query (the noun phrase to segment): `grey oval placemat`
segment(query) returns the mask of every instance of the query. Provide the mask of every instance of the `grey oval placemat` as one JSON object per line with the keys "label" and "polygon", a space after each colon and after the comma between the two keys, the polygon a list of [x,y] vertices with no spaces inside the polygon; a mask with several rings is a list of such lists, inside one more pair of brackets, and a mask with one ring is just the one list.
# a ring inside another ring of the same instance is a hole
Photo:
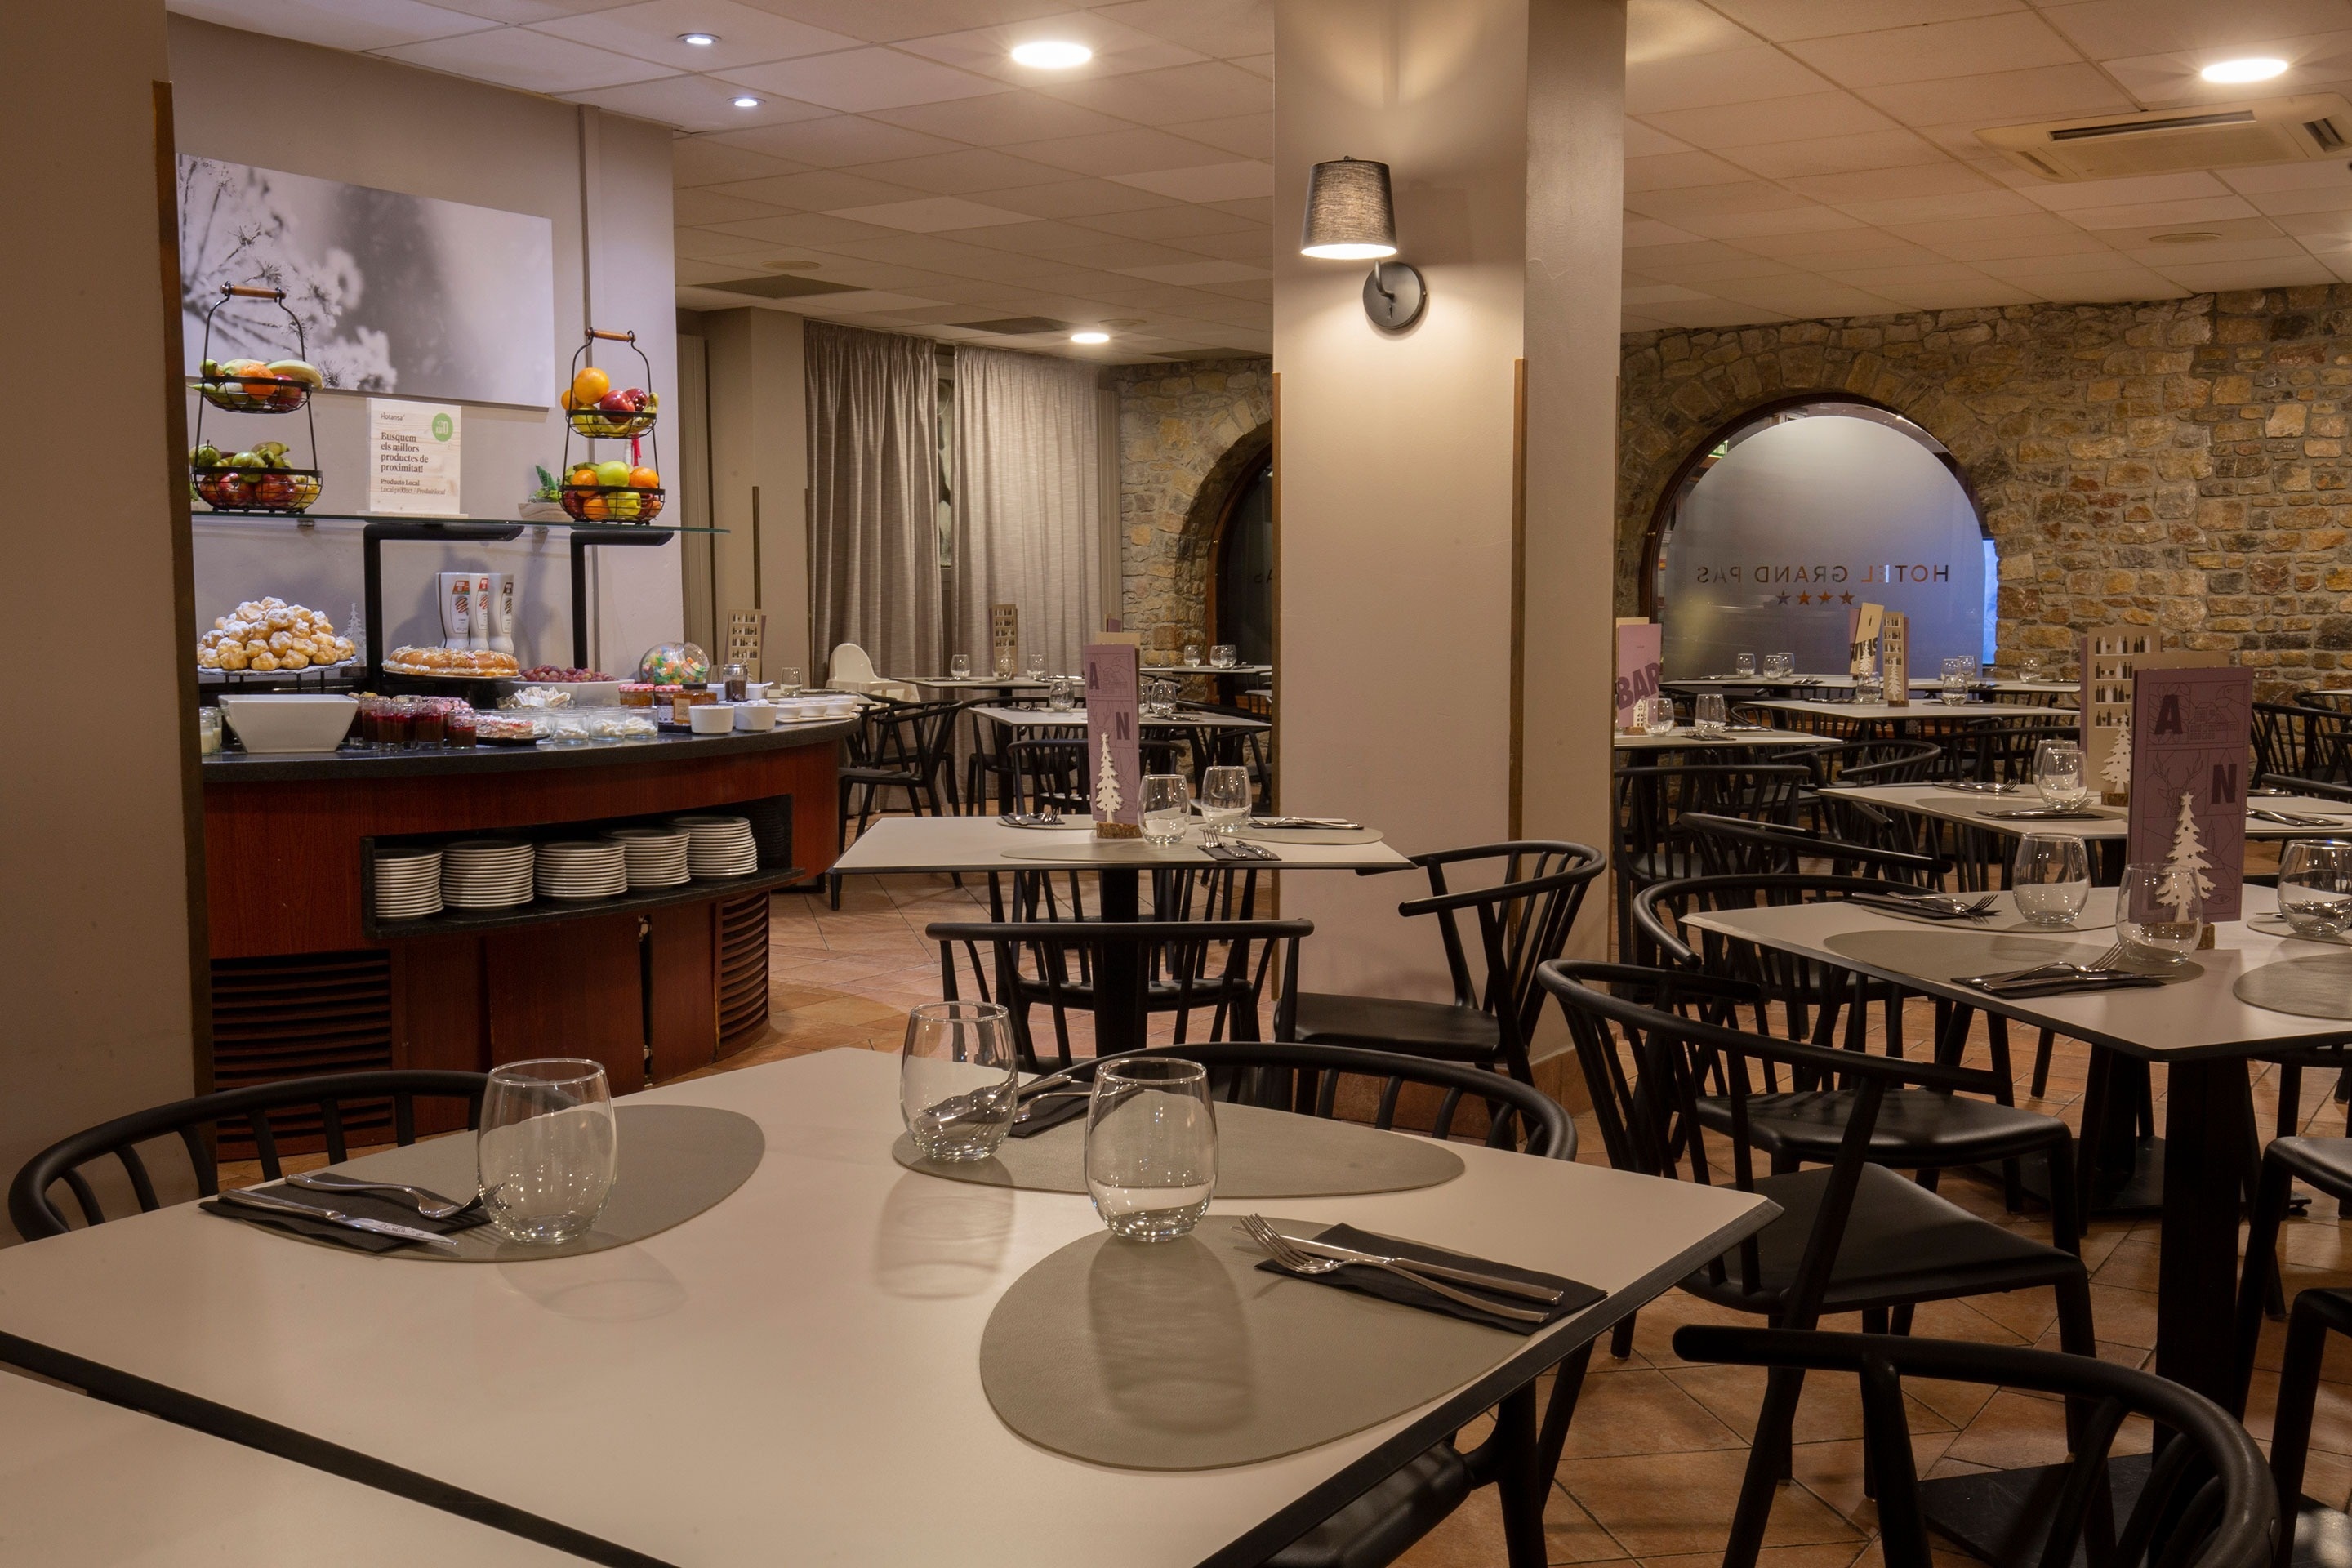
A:
{"label": "grey oval placemat", "polygon": [[[1326,1119],[1220,1101],[1215,1107],[1219,1135],[1217,1196],[1223,1198],[1286,1198],[1400,1191],[1442,1184],[1464,1173],[1463,1160],[1441,1142]],[[1079,1120],[1026,1139],[1008,1139],[992,1159],[949,1164],[923,1158],[904,1133],[892,1147],[893,1159],[910,1170],[959,1181],[1040,1191],[1083,1193],[1085,1124]]]}
{"label": "grey oval placemat", "polygon": [[2238,976],[2231,989],[2238,999],[2254,1006],[2297,1016],[2332,1019],[2352,1019],[2352,958],[2331,955],[2285,960],[2249,970]]}
{"label": "grey oval placemat", "polygon": [[[667,1230],[716,1205],[743,1184],[759,1166],[764,1152],[764,1137],[757,1122],[739,1113],[709,1107],[623,1104],[617,1107],[618,1175],[604,1212],[589,1234],[551,1247],[509,1242],[486,1225],[450,1235],[455,1249],[415,1245],[373,1256],[432,1262],[506,1263],[580,1256],[622,1247]],[[357,1158],[331,1169],[356,1178],[409,1183],[456,1198],[477,1191],[474,1137],[458,1133]],[[279,1232],[310,1245],[347,1251],[331,1242]]]}
{"label": "grey oval placemat", "polygon": [[1355,845],[1380,842],[1384,839],[1384,831],[1378,828],[1274,828],[1244,826],[1236,830],[1237,837],[1276,844],[1329,845]]}
{"label": "grey oval placemat", "polygon": [[2352,946],[2352,934],[2316,935],[2299,932],[2282,916],[2271,914],[2249,917],[2245,922],[2249,929],[2261,933],[2283,939],[2335,946]]}
{"label": "grey oval placemat", "polygon": [[[1854,931],[1830,936],[1822,944],[1831,952],[1881,969],[1937,980],[2023,969],[2058,960],[2088,964],[2104,954],[2111,943],[2096,935],[2078,938],[2013,935],[1953,929],[1949,924],[1932,930]],[[2158,975],[2168,984],[2202,974],[2202,966],[2191,960]]]}
{"label": "grey oval placemat", "polygon": [[[1131,1468],[1191,1470],[1256,1462],[1327,1443],[1429,1402],[1490,1369],[1521,1342],[1516,1334],[1255,1269],[1264,1256],[1230,1218],[1211,1215],[1189,1237],[1150,1245],[1096,1234],[1049,1255],[1017,1279],[992,1311],[979,1352],[982,1387],[1001,1420],[1032,1443],[1082,1460]],[[1308,1235],[1324,1222],[1268,1217],[1282,1230]]]}
{"label": "grey oval placemat", "polygon": [[[2094,887],[2072,926],[2061,928],[2033,925],[2016,910],[2013,892],[1999,892],[1997,904],[1980,920],[1951,920],[1906,912],[1883,903],[1863,902],[1859,906],[1875,913],[1907,921],[1980,933],[2019,933],[2063,938],[2071,932],[2111,928],[2114,923],[2116,889]],[[1956,896],[1971,902],[1981,894],[1963,894]]]}

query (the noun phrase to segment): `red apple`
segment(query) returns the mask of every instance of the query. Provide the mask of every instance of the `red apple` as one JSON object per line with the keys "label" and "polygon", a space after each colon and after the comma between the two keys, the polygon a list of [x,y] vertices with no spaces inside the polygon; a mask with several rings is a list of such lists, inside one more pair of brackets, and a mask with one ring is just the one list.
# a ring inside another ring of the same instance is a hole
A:
{"label": "red apple", "polygon": [[596,405],[599,411],[610,414],[625,415],[633,411],[625,392],[615,391],[608,393],[599,400]]}

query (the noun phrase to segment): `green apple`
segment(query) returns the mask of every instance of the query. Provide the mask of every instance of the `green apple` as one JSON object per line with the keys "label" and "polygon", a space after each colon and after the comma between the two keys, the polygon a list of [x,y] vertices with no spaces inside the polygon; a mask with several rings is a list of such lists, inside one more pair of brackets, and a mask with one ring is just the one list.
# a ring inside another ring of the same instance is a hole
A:
{"label": "green apple", "polygon": [[629,465],[625,461],[614,459],[598,463],[595,468],[598,484],[606,486],[624,487],[627,484],[630,471]]}

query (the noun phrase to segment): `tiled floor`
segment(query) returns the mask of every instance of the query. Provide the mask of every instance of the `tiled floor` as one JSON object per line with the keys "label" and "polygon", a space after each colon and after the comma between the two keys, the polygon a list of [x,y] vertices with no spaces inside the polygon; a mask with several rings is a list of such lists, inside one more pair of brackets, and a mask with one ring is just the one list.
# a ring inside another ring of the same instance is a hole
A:
{"label": "tiled floor", "polygon": [[[1685,1364],[1670,1350],[1671,1331],[1685,1321],[1748,1321],[1675,1292],[1640,1314],[1633,1355],[1621,1363],[1598,1355],[1566,1447],[1547,1521],[1553,1563],[1628,1563],[1701,1568],[1720,1559],[1764,1377],[1758,1370]],[[813,896],[778,895],[773,903],[772,1036],[715,1071],[831,1047],[898,1048],[908,1006],[940,995],[938,950],[920,934],[928,921],[975,917],[977,895],[938,879],[851,879],[838,913]],[[1876,1563],[1873,1506],[1862,1496],[1859,1406],[1851,1388],[1819,1376],[1810,1380],[1799,1417],[1793,1480],[1781,1488],[1766,1542],[1768,1568],[1851,1568]],[[1924,1383],[1910,1389],[1916,1454],[1924,1477],[2060,1458],[2063,1445],[2056,1405],[2041,1397]],[[2157,1230],[2151,1221],[2095,1223],[2085,1241],[2102,1355],[2132,1365],[2147,1364],[2154,1343]],[[2045,1291],[1922,1308],[1916,1332],[1995,1342],[2055,1344],[2054,1307]],[[2352,1345],[2336,1340],[2320,1403],[2307,1491],[2335,1503],[2352,1490]],[[2321,1199],[2284,1237],[2289,1288],[2352,1283],[2352,1258],[2331,1201]],[[1500,1527],[1489,1494],[1482,1494],[1406,1558],[1418,1568],[1502,1563]],[[2074,1121],[2087,1059],[2084,1047],[2061,1041],[2044,1101],[2027,1099],[2032,1044],[2030,1031],[2013,1039],[2020,1100]],[[1964,1180],[1947,1180],[1942,1191],[1985,1218],[2046,1237],[2041,1216],[2005,1215],[1996,1193]],[[2298,1118],[2308,1131],[2343,1132],[2343,1108],[2330,1104],[2331,1074],[2305,1073]],[[2266,1440],[2283,1329],[2267,1330],[2248,1422]],[[2254,1091],[2260,1126],[2273,1126],[2276,1069],[2263,1068]],[[1587,1160],[1600,1161],[1600,1141],[1588,1117],[1580,1116]],[[1925,1017],[1906,1030],[1925,1039]],[[1979,1038],[1973,1060],[1989,1061]]]}

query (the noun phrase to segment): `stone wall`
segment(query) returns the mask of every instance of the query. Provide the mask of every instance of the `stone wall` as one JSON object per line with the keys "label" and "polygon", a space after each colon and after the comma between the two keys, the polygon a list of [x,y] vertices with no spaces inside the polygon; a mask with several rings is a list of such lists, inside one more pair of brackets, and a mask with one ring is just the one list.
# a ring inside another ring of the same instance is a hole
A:
{"label": "stone wall", "polygon": [[2352,465],[2344,455],[2352,388],[2352,285],[2219,294],[2144,304],[1987,308],[1728,329],[1631,333],[1623,337],[1616,562],[1620,614],[1637,613],[1636,570],[1658,499],[1685,457],[1748,410],[1798,395],[1860,396],[1901,412],[1946,443],[1965,472],[1996,542],[2000,561],[1998,647],[2005,662],[2030,652],[2073,668],[2074,628],[2120,623],[2161,627],[2169,646],[2234,650],[2265,696],[2328,680],[2352,657]]}
{"label": "stone wall", "polygon": [[1117,367],[1111,374],[1119,405],[1122,613],[1128,629],[1142,633],[1146,649],[1177,652],[1189,641],[1207,649],[1206,595],[1216,514],[1234,476],[1265,451],[1270,442],[1272,410],[1270,368],[1262,359],[1234,359]]}

